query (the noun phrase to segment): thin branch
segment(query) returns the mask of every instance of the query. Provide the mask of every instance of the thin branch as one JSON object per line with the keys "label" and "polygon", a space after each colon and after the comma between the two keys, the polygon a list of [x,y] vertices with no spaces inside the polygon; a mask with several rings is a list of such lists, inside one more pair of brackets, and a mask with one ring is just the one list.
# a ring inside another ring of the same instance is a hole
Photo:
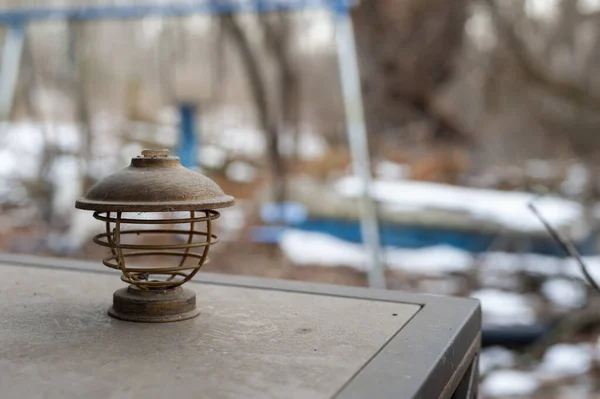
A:
{"label": "thin branch", "polygon": [[557,230],[550,225],[548,221],[544,218],[536,207],[533,202],[530,202],[528,206],[534,214],[544,226],[552,238],[562,247],[565,252],[577,261],[584,276],[587,281],[596,291],[600,292],[600,288],[588,271],[585,263],[576,247],[565,237]]}

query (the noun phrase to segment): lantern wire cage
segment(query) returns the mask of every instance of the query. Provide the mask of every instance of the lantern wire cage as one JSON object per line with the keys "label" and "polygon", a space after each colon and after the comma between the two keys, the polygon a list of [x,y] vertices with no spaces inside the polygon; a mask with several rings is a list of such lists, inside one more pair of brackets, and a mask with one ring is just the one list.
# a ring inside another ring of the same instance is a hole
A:
{"label": "lantern wire cage", "polygon": [[[212,210],[190,211],[189,217],[180,218],[148,219],[123,217],[123,212],[94,212],[93,217],[105,223],[106,232],[95,235],[93,241],[97,244],[110,249],[110,254],[103,259],[102,263],[107,267],[122,271],[121,280],[125,282],[136,286],[143,290],[163,290],[177,287],[191,280],[204,264],[208,263],[208,253],[211,245],[218,243],[219,239],[212,231],[212,222],[220,217],[219,212]],[[134,236],[140,236],[147,237],[153,234],[165,234],[174,237],[182,235],[187,236],[186,243],[166,244],[126,243],[125,237]],[[174,266],[170,267],[152,267],[128,266],[126,260],[132,258],[149,256],[167,256],[175,259]],[[143,228],[128,228],[123,225],[146,226]],[[189,229],[185,228],[180,228],[176,225],[189,225]],[[199,248],[198,252],[192,251]],[[193,259],[193,263],[188,262]]]}

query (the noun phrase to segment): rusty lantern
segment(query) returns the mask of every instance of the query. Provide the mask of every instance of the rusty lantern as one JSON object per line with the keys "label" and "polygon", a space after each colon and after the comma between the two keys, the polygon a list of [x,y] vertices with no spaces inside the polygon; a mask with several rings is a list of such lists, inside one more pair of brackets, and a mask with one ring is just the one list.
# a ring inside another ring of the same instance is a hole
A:
{"label": "rusty lantern", "polygon": [[[216,183],[204,175],[186,168],[181,165],[178,157],[169,156],[168,150],[143,150],[141,156],[132,159],[130,166],[105,178],[93,186],[84,197],[76,201],[76,208],[94,211],[93,217],[105,223],[105,232],[97,235],[92,240],[97,244],[111,250],[102,262],[104,266],[122,271],[121,280],[129,284],[127,288],[118,289],[113,295],[113,305],[108,312],[111,316],[122,320],[142,322],[166,322],[183,320],[198,316],[195,293],[181,286],[190,281],[203,265],[207,263],[209,248],[218,242],[218,237],[213,233],[212,222],[220,216],[216,209],[234,205],[233,197],[226,195]],[[129,266],[131,258],[150,258],[155,266]]]}

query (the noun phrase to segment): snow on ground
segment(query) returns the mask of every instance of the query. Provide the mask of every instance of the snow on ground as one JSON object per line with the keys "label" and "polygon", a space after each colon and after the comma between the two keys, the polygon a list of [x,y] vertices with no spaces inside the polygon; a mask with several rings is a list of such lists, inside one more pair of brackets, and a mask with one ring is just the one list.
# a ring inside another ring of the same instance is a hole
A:
{"label": "snow on ground", "polygon": [[541,288],[541,293],[556,306],[561,309],[570,309],[579,308],[585,304],[587,296],[586,288],[579,281],[575,281],[564,279],[556,278],[544,282]]}
{"label": "snow on ground", "polygon": [[488,377],[483,382],[480,387],[481,393],[488,397],[525,397],[534,393],[541,385],[534,374],[530,372],[511,370],[498,370],[490,373]]}
{"label": "snow on ground", "polygon": [[[54,184],[60,185],[66,180],[74,180],[73,176],[78,174],[82,163],[75,155],[82,144],[80,131],[76,124],[37,124],[29,122],[20,122],[18,123],[0,123],[0,178],[21,179],[33,179],[38,177],[40,165],[41,155],[45,143],[65,154],[59,156],[55,161],[49,175]],[[103,159],[97,165],[92,164],[90,168],[90,175],[106,175],[110,170],[111,160]]]}
{"label": "snow on ground", "polygon": [[238,155],[247,156],[254,159],[262,157],[266,150],[266,142],[265,135],[261,130],[248,128],[236,127],[238,128],[228,128],[222,131],[220,136],[218,138],[218,143],[229,152],[232,156]]}
{"label": "snow on ground", "polygon": [[142,150],[145,148],[140,144],[136,142],[131,142],[123,145],[120,149],[120,155],[122,159],[127,160],[134,158],[140,155]]}
{"label": "snow on ground", "polygon": [[[288,229],[283,233],[280,243],[281,248],[288,258],[297,265],[312,265],[333,267],[338,266],[348,266],[363,271],[367,270],[369,262],[368,255],[363,245],[347,242],[327,234]],[[408,271],[425,274],[437,275],[468,270],[472,262],[472,256],[467,252],[448,246],[436,246],[420,249],[384,249],[384,261],[391,269]]]}
{"label": "snow on ground", "polygon": [[326,140],[322,135],[312,132],[305,127],[298,135],[297,142],[293,133],[286,133],[281,136],[279,146],[280,153],[285,156],[292,156],[296,154],[303,160],[312,160],[320,158],[326,155],[329,148]]}
{"label": "snow on ground", "polygon": [[365,272],[368,262],[367,254],[363,246],[358,245],[340,240],[330,235],[319,233],[306,232],[295,230],[286,230],[283,234],[280,241],[280,247],[289,259],[293,261],[296,265],[341,266],[349,266]]}
{"label": "snow on ground", "polygon": [[[496,252],[494,253],[488,253],[482,256],[482,270],[485,272],[491,272],[508,274],[520,271],[526,271],[533,274],[537,274],[549,277],[554,276],[558,277],[562,276],[579,279],[585,281],[583,274],[579,265],[574,259],[568,258],[566,259],[555,257],[536,254],[517,254]],[[600,256],[586,256],[582,258],[591,276],[598,281],[600,281]]]}
{"label": "snow on ground", "polygon": [[213,145],[206,145],[200,147],[198,159],[203,166],[216,169],[224,166],[227,160],[227,152],[223,148]]}
{"label": "snow on ground", "polygon": [[509,368],[515,365],[516,361],[515,353],[503,347],[491,347],[489,348],[484,348],[480,354],[479,367],[480,374],[486,374],[493,369],[502,368]]}
{"label": "snow on ground", "polygon": [[[483,254],[474,262],[473,255],[466,251],[449,246],[441,245],[414,249],[385,248],[384,253],[385,260],[389,267],[394,269],[434,275],[470,270],[477,263],[484,275],[495,274],[513,274],[519,271],[524,271],[549,277],[562,276],[584,280],[579,266],[574,260],[535,254],[521,254],[493,252]],[[344,265],[364,270],[367,262],[367,255],[363,245],[345,241],[324,233],[287,229],[282,236],[280,246],[293,263],[300,265],[339,266]],[[592,276],[600,282],[600,256],[588,256],[583,258]],[[549,288],[550,291],[562,289],[564,291],[568,289],[564,283],[559,287],[553,282],[554,288]],[[572,286],[570,296],[576,296],[577,289]],[[352,252],[352,256],[346,255]]]}
{"label": "snow on ground", "polygon": [[533,324],[535,321],[535,312],[525,296],[512,292],[504,291],[493,289],[482,289],[471,294],[471,297],[477,299],[481,302],[484,323],[492,325],[516,325],[520,324],[524,325]]}
{"label": "snow on ground", "polygon": [[218,233],[220,241],[233,241],[244,226],[246,222],[246,216],[245,212],[246,204],[243,200],[236,200],[236,206],[220,210],[220,217],[217,223],[218,223],[219,233]]}
{"label": "snow on ground", "polygon": [[379,179],[386,180],[402,180],[406,179],[410,176],[411,168],[409,165],[396,163],[388,161],[382,161],[377,163],[375,169],[375,174]]}
{"label": "snow on ground", "polygon": [[586,186],[590,178],[588,169],[583,165],[579,163],[575,163],[568,168],[565,180],[561,184],[561,191],[567,195],[573,197],[580,195],[584,192]]}
{"label": "snow on ground", "polygon": [[[230,127],[223,130],[219,135],[212,138],[210,142],[220,146],[234,156],[238,155],[247,157],[253,159],[259,159],[265,156],[267,147],[265,134],[262,130],[258,129],[235,127]],[[308,131],[302,131],[297,138],[297,144],[293,134],[287,133],[282,135],[279,148],[282,155],[289,156],[296,154],[303,160],[310,160],[317,159],[324,156],[328,150],[328,145],[325,139],[321,135]]]}
{"label": "snow on ground", "polygon": [[253,166],[246,162],[238,161],[234,161],[228,165],[225,172],[228,179],[234,182],[243,183],[249,183],[255,180],[258,173],[257,168]]}
{"label": "snow on ground", "polygon": [[520,279],[518,275],[511,274],[489,273],[479,273],[479,282],[481,286],[500,289],[504,290],[515,291],[519,289],[520,283]]}
{"label": "snow on ground", "polygon": [[[572,344],[558,343],[547,349],[540,363],[528,371],[522,371],[509,369],[516,366],[516,358],[514,353],[506,349],[494,347],[483,349],[480,360],[480,371],[486,375],[481,385],[481,393],[488,397],[494,398],[517,397],[529,397],[544,384],[552,383],[552,381],[575,377],[583,376],[591,370],[594,358],[594,348],[590,343]],[[590,390],[584,385],[579,389],[566,389],[565,394],[559,397],[587,397],[586,392]]]}
{"label": "snow on ground", "polygon": [[482,266],[486,272],[493,272],[512,273],[520,271],[526,271],[535,274],[550,276],[559,274],[565,268],[565,261],[561,258],[537,254],[528,254],[530,253],[519,254],[500,252],[489,252],[480,255],[480,259]]}
{"label": "snow on ground", "polygon": [[[449,246],[441,245],[414,249],[384,248],[383,255],[384,262],[389,268],[413,273],[436,276],[457,272],[465,272],[476,266],[481,270],[481,274],[486,281],[499,280],[520,271],[559,279],[550,281],[543,287],[543,293],[549,300],[568,308],[575,307],[585,300],[585,285],[568,280],[573,278],[585,281],[579,265],[573,260],[535,254],[521,254],[494,252],[483,254],[475,261],[472,254],[466,251]],[[298,265],[309,265],[330,267],[339,266],[348,266],[364,272],[368,267],[368,255],[363,245],[345,241],[324,233],[287,229],[282,235],[280,243],[281,249],[292,262]],[[591,275],[600,282],[600,256],[582,257]]]}
{"label": "snow on ground", "polygon": [[70,224],[69,229],[59,242],[49,243],[55,251],[67,253],[73,252],[80,248],[89,241],[92,236],[104,231],[105,225],[92,217],[91,212],[77,209],[74,209],[70,214]]}
{"label": "snow on ground", "polygon": [[[498,223],[508,228],[525,232],[545,231],[543,226],[527,206],[534,199],[538,209],[551,224],[556,227],[568,226],[581,220],[583,213],[583,209],[581,205],[575,202],[555,197],[543,197],[537,198],[532,194],[520,192],[508,192],[461,187],[441,184],[411,181],[386,181],[376,180],[373,184],[371,195],[376,199],[386,205],[400,212],[421,209],[432,209],[465,214],[477,219]],[[341,178],[334,187],[340,194],[350,197],[356,197],[361,194],[362,184],[356,176]]]}
{"label": "snow on ground", "polygon": [[[549,300],[559,307],[565,310],[577,308],[585,304],[587,293],[586,284],[579,266],[571,259],[564,259],[541,255],[525,254],[492,253],[483,256],[478,262],[474,262],[472,255],[465,251],[447,246],[436,246],[416,249],[383,248],[383,261],[389,269],[429,276],[443,276],[451,273],[468,271],[477,266],[486,280],[493,276],[501,281],[503,277],[513,277],[517,271],[526,271],[550,278],[542,286],[541,292]],[[297,266],[305,265],[331,267],[346,266],[366,272],[369,262],[369,257],[363,245],[347,242],[327,234],[288,229],[283,232],[280,242],[280,246],[285,255]],[[527,297],[517,293],[489,288],[472,293],[472,297],[481,301],[484,320],[487,324],[499,325],[532,324],[536,319],[534,308]],[[582,258],[588,264],[591,275],[600,281],[600,256]]]}
{"label": "snow on ground", "polygon": [[593,349],[591,344],[582,343],[580,344],[557,344],[549,348],[545,353],[541,362],[536,369],[536,373],[540,379],[559,379],[581,375],[587,373],[591,369],[593,357]]}
{"label": "snow on ground", "polygon": [[414,249],[387,249],[385,255],[385,260],[392,269],[407,271],[420,274],[437,275],[456,272],[463,272],[469,270],[473,262],[473,256],[467,252],[445,245],[437,245],[424,248]]}
{"label": "snow on ground", "polygon": [[132,140],[138,140],[142,142],[146,142],[150,141],[156,143],[164,148],[168,148],[175,147],[177,143],[178,137],[177,118],[174,123],[162,124],[164,123],[155,123],[139,121],[123,121],[128,137]]}
{"label": "snow on ground", "polygon": [[39,126],[30,123],[16,124],[0,123],[0,132],[2,132],[0,146],[0,176],[14,178],[36,178],[39,167],[39,154],[42,148],[44,140],[44,136]]}

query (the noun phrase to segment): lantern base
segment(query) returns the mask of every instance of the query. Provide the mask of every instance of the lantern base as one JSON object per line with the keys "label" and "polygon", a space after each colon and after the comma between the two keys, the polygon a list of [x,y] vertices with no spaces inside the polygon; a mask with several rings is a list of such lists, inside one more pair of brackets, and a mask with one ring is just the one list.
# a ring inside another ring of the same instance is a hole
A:
{"label": "lantern base", "polygon": [[192,290],[185,289],[180,286],[174,288],[159,290],[143,290],[131,284],[129,287],[120,289],[115,292],[113,296],[113,306],[108,310],[108,314],[112,317],[121,320],[134,322],[155,323],[160,323],[180,321],[190,319],[199,315],[200,311],[196,307],[196,295]]}

